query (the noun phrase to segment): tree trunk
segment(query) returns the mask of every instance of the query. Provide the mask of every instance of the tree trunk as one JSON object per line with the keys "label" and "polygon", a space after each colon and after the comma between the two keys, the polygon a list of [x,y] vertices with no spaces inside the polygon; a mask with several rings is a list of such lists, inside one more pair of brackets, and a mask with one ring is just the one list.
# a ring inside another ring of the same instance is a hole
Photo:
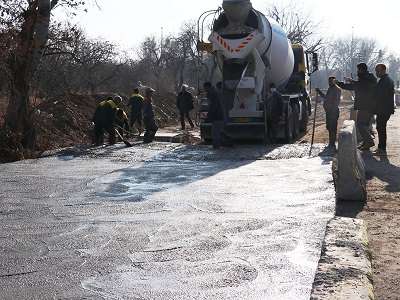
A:
{"label": "tree trunk", "polygon": [[32,120],[29,97],[32,80],[35,72],[40,62],[44,48],[47,42],[52,4],[56,4],[58,2],[47,0],[38,0],[30,3],[24,15],[24,20],[18,38],[18,44],[14,54],[10,59],[10,68],[12,73],[10,85],[11,90],[9,103],[6,116],[6,124],[17,136],[19,141],[24,148],[32,149],[35,145],[34,125]]}

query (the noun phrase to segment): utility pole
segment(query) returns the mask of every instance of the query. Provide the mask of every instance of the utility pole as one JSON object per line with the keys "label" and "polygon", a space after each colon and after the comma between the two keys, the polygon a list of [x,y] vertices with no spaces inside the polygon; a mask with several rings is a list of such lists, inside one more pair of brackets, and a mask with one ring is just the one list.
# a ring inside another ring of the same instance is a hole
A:
{"label": "utility pole", "polygon": [[354,49],[355,51],[354,46],[354,26],[352,26],[352,30],[351,47],[351,66],[350,77],[353,78],[354,68],[355,70],[354,61]]}
{"label": "utility pole", "polygon": [[161,31],[160,42],[160,58],[162,57],[163,51],[163,27],[161,27]]}

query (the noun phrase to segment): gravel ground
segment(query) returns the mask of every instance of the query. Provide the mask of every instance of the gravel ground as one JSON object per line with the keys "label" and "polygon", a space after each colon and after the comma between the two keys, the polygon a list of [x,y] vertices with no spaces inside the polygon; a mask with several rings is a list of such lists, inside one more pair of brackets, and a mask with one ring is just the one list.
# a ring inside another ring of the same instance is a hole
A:
{"label": "gravel ground", "polygon": [[393,299],[400,299],[400,111],[397,111],[389,123],[388,138],[388,157],[380,157],[372,156],[370,152],[364,154],[364,158],[367,166],[368,184],[368,198],[367,203],[362,209],[358,216],[366,221],[373,259],[373,279],[376,299],[388,300]]}

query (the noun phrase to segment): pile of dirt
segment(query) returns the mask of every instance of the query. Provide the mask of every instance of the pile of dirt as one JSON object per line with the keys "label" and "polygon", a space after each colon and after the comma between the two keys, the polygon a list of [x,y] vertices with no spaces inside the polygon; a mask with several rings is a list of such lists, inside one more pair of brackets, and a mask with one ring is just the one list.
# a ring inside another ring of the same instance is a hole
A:
{"label": "pile of dirt", "polygon": [[70,146],[77,144],[84,144],[91,143],[91,119],[94,113],[99,100],[92,96],[84,95],[69,95],[61,98],[43,102],[38,106],[35,117],[37,130],[37,145],[39,151],[44,151],[52,149]]}
{"label": "pile of dirt", "polygon": [[[36,106],[34,118],[36,126],[37,148],[34,154],[28,157],[34,157],[45,151],[82,144],[91,144],[93,140],[93,128],[91,121],[98,103],[113,95],[104,93],[102,94],[91,95],[73,94],[42,101]],[[162,127],[176,123],[176,119],[175,98],[173,94],[162,97],[156,96],[154,100],[154,108],[158,125]],[[21,154],[19,148],[12,143],[14,139],[10,133],[2,132],[3,137],[0,148],[0,162],[6,162],[18,160],[28,156]],[[129,112],[127,105],[128,101],[128,97],[123,97],[123,101],[122,108]],[[5,110],[5,104],[2,111],[0,108],[0,116],[4,114]]]}

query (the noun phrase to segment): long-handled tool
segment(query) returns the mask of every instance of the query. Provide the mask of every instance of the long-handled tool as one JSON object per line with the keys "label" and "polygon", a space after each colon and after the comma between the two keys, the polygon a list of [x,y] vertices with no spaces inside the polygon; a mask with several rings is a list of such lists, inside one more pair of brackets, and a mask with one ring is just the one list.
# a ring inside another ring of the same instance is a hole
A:
{"label": "long-handled tool", "polygon": [[128,141],[122,137],[122,136],[116,128],[115,131],[119,137],[124,143],[127,147],[133,147],[133,145]]}
{"label": "long-handled tool", "polygon": [[[120,126],[116,125],[117,128],[123,130],[124,132],[133,136],[135,136],[135,134],[128,130],[127,130],[124,128]],[[138,130],[139,134],[138,133],[137,138],[139,138],[142,132],[140,131],[142,130]]]}
{"label": "long-handled tool", "polygon": [[312,152],[314,141],[315,136],[316,122],[317,113],[318,103],[318,93],[317,93],[315,101],[314,114],[313,126],[312,137],[310,149],[309,156],[313,155],[312,154]]}

